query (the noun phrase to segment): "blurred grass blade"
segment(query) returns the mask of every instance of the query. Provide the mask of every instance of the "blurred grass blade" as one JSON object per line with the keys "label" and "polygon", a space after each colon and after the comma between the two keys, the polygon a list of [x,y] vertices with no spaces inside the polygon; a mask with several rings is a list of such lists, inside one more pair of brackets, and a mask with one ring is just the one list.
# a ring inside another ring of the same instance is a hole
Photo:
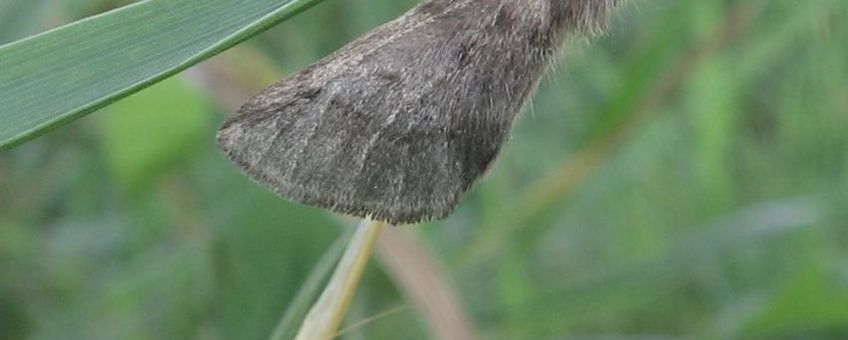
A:
{"label": "blurred grass blade", "polygon": [[286,340],[294,338],[299,326],[304,319],[312,304],[316,299],[333,271],[334,267],[338,262],[344,252],[346,246],[349,242],[354,234],[355,228],[348,228],[331,246],[322,256],[312,270],[295,296],[291,304],[287,307],[284,315],[269,339],[272,340]]}
{"label": "blurred grass blade", "polygon": [[87,19],[26,39],[0,47],[0,151],[43,133],[48,129],[86,114],[139,90],[222,51],[321,1],[317,0],[201,0],[195,1],[173,0],[147,0]]}
{"label": "blurred grass blade", "polygon": [[16,0],[12,1],[6,0],[0,2],[0,45],[7,43],[25,36],[33,30],[37,25],[39,16],[46,8],[47,0]]}

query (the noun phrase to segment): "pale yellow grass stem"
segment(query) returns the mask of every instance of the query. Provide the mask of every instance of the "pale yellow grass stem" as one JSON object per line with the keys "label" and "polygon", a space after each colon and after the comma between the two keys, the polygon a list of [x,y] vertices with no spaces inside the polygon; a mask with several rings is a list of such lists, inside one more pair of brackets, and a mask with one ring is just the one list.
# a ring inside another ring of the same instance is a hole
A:
{"label": "pale yellow grass stem", "polygon": [[375,247],[376,242],[385,223],[364,219],[358,227],[345,252],[321,295],[308,313],[301,326],[295,340],[328,340],[334,338],[343,320],[367,264]]}

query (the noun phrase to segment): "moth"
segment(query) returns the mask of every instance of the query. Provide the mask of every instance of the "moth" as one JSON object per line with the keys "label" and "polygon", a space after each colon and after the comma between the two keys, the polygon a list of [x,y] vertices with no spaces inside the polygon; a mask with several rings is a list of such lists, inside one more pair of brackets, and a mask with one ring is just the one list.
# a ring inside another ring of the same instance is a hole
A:
{"label": "moth", "polygon": [[341,213],[399,224],[405,224],[443,218],[453,210],[462,195],[489,169],[509,135],[513,123],[539,84],[542,74],[549,68],[568,35],[600,30],[607,16],[620,0],[428,0],[303,70],[263,90],[226,120],[216,136],[220,150],[251,178],[287,199]]}

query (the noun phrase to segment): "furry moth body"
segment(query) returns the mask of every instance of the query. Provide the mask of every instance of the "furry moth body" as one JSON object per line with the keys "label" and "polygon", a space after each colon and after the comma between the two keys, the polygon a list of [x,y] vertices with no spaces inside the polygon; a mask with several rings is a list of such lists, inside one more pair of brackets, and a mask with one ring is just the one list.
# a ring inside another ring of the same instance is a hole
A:
{"label": "furry moth body", "polygon": [[245,104],[218,132],[218,144],[225,154],[253,179],[292,201],[395,224],[412,223],[445,217],[456,206],[462,194],[489,168],[506,139],[515,120],[569,33],[598,29],[618,0],[429,0],[296,74],[269,87]]}

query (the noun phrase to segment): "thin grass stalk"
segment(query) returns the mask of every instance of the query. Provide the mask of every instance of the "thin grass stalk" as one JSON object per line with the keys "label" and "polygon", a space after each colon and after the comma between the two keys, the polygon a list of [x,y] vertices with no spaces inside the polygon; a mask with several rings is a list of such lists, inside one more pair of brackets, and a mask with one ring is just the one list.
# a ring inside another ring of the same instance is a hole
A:
{"label": "thin grass stalk", "polygon": [[295,339],[300,340],[328,340],[335,337],[347,311],[368,261],[372,254],[381,231],[386,224],[366,218],[360,223],[343,256],[339,262],[330,280],[325,287],[321,295],[312,307],[303,322]]}
{"label": "thin grass stalk", "polygon": [[284,315],[269,338],[269,340],[291,340],[296,336],[299,325],[306,316],[308,312],[313,299],[318,296],[325,282],[328,282],[334,268],[344,252],[346,247],[352,238],[355,230],[351,229],[346,231],[332,244],[315,265],[300,289],[296,294],[294,299],[287,307]]}

